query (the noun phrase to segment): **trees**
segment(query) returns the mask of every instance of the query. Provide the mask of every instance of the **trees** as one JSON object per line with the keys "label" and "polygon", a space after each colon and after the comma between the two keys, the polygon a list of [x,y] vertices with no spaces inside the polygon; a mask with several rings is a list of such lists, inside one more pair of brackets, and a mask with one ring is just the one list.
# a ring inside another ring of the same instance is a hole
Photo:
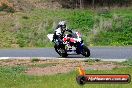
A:
{"label": "trees", "polygon": [[65,9],[65,7],[68,8],[79,8],[83,9],[81,8],[94,7],[92,8],[99,7],[108,6],[109,7],[118,6],[119,7],[124,6],[128,6],[132,5],[132,0],[59,0],[59,3],[60,1],[62,5]]}

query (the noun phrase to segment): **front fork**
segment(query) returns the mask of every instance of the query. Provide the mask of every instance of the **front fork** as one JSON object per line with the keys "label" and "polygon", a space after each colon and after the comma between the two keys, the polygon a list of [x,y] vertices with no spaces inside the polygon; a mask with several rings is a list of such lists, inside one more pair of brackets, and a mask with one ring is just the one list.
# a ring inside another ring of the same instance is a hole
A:
{"label": "front fork", "polygon": [[81,54],[83,50],[82,45],[83,47],[84,43],[79,43],[78,45],[77,43],[77,48],[76,49],[78,50],[76,50],[78,54]]}

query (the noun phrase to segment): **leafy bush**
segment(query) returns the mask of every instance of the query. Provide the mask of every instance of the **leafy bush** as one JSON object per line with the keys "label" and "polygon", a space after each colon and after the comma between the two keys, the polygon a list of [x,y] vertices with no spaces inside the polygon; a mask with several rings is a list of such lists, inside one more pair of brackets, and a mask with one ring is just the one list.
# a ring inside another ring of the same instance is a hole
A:
{"label": "leafy bush", "polygon": [[5,11],[9,13],[14,13],[15,12],[14,8],[11,7],[6,4],[3,3],[1,7],[0,6],[0,11]]}
{"label": "leafy bush", "polygon": [[30,61],[33,62],[37,62],[41,60],[37,58],[36,58],[34,58]]}
{"label": "leafy bush", "polygon": [[12,7],[8,7],[5,11],[9,13],[14,13],[15,11]]}
{"label": "leafy bush", "polygon": [[0,11],[4,11],[3,10],[8,8],[8,5],[7,5],[3,3],[1,7],[0,6]]}

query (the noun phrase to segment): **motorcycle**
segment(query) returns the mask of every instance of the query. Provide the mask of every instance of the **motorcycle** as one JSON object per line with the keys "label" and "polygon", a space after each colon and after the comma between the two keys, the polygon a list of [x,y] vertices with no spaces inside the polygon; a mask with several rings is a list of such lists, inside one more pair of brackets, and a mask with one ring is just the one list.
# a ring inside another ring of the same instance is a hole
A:
{"label": "motorcycle", "polygon": [[69,34],[65,34],[63,38],[62,37],[63,43],[64,44],[58,44],[58,40],[55,40],[53,41],[53,35],[55,34],[48,34],[47,36],[50,40],[51,42],[52,40],[55,44],[54,47],[56,52],[61,56],[63,57],[67,57],[69,55],[74,55],[81,54],[86,57],[89,57],[90,55],[90,51],[87,46],[84,45],[81,34],[78,32],[73,32]]}

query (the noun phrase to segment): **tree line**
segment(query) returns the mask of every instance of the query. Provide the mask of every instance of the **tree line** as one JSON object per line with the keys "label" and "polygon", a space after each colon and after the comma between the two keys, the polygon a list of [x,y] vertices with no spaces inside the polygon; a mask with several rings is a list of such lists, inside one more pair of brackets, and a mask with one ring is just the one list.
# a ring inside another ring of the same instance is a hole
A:
{"label": "tree line", "polygon": [[64,8],[89,8],[93,7],[91,8],[101,7],[108,6],[109,8],[114,6],[119,7],[126,6],[127,7],[131,5],[132,5],[132,0],[58,0],[58,1],[62,6]]}

